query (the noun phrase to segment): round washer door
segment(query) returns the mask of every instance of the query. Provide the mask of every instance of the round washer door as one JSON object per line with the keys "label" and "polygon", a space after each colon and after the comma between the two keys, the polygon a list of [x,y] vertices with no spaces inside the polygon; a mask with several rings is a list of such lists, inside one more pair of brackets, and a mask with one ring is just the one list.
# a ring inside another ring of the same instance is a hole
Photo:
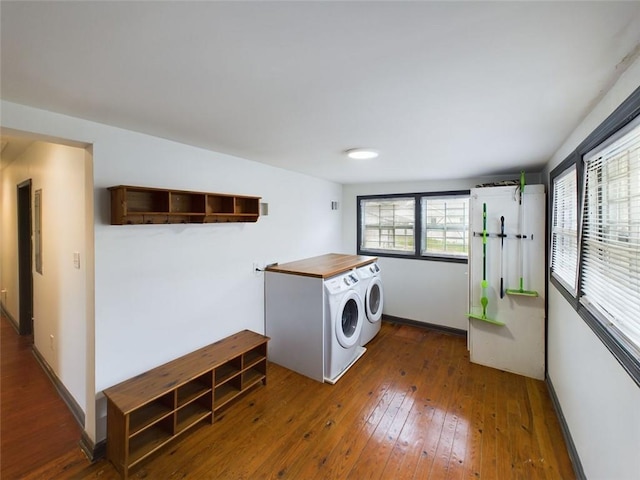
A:
{"label": "round washer door", "polygon": [[382,315],[383,305],[383,289],[381,279],[378,277],[374,277],[369,284],[367,289],[365,302],[366,304],[366,312],[368,321],[372,323],[380,321]]}
{"label": "round washer door", "polygon": [[360,335],[362,328],[364,314],[362,302],[359,295],[354,290],[345,295],[341,302],[339,307],[336,312],[335,323],[335,334],[338,341],[342,347],[349,348],[359,343]]}

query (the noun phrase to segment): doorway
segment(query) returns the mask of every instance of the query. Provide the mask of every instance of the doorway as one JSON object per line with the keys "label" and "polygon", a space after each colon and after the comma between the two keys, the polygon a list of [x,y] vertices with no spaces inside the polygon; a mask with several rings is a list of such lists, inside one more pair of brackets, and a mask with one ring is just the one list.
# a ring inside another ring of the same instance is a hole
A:
{"label": "doorway", "polygon": [[32,251],[32,202],[31,197],[32,183],[31,178],[17,185],[17,212],[18,234],[18,259],[19,319],[18,323],[20,335],[31,335],[33,332],[33,288]]}

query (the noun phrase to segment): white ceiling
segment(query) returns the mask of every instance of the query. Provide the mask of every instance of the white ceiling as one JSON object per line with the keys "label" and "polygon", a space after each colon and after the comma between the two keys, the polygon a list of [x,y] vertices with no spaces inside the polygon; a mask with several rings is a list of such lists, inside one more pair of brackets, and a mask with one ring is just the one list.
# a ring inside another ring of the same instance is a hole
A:
{"label": "white ceiling", "polygon": [[[640,2],[365,2],[361,1],[289,2],[15,2],[1,1],[1,92],[2,99],[113,125],[345,183],[462,178],[539,170],[640,51]],[[345,159],[343,150],[361,146],[374,147],[382,153],[378,159],[364,162]]]}

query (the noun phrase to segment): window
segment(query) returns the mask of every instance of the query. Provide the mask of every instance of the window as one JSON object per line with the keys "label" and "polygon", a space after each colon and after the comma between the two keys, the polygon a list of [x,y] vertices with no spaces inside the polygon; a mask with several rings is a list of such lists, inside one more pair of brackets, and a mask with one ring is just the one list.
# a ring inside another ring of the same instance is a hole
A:
{"label": "window", "polygon": [[468,257],[469,199],[469,191],[447,192],[366,196],[358,197],[358,253],[407,258],[426,259],[460,262],[466,262]]}
{"label": "window", "polygon": [[414,237],[415,221],[414,217],[415,203],[414,198],[395,198],[391,199],[379,199],[361,200],[360,205],[363,220],[362,225],[362,235],[361,249],[381,252],[385,251],[394,252],[400,254],[404,253],[413,254],[414,250]]}
{"label": "window", "polygon": [[422,232],[421,237],[421,255],[445,255],[461,257],[468,257],[469,227],[469,197],[459,197],[455,196],[443,197],[436,197],[426,196],[421,199]]}
{"label": "window", "polygon": [[640,287],[640,122],[634,122],[618,139],[584,157],[584,186],[582,276],[582,293],[581,302],[633,344],[640,354]]}
{"label": "window", "polygon": [[578,210],[577,197],[578,199],[576,165],[573,164],[553,180],[553,200],[551,242],[551,273],[558,280],[563,283],[568,290],[575,295],[577,283],[578,241]]}
{"label": "window", "polygon": [[640,86],[558,166],[550,174],[553,195],[549,228],[551,248],[550,269],[552,282],[633,379],[640,387],[640,258]]}

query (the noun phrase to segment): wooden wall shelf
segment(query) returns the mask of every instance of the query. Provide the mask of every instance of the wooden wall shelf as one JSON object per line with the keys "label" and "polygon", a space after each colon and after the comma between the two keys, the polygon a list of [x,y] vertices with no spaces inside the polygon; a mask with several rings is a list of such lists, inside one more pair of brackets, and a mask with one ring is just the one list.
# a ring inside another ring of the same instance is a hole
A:
{"label": "wooden wall shelf", "polygon": [[131,469],[179,435],[203,421],[213,422],[220,411],[237,397],[259,383],[267,384],[267,343],[270,338],[245,330],[109,388],[104,391],[107,401],[107,457],[125,480]]}
{"label": "wooden wall shelf", "polygon": [[108,188],[111,194],[111,225],[140,224],[206,223],[233,222],[255,222],[259,219],[260,205],[260,197],[202,192],[197,192],[121,185]]}

